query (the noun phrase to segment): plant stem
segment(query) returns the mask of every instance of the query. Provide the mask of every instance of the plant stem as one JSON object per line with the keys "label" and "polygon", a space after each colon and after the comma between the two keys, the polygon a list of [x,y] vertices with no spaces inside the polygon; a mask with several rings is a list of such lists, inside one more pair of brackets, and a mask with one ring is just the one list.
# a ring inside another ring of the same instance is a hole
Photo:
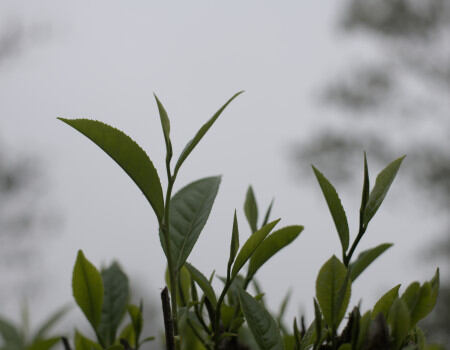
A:
{"label": "plant stem", "polygon": [[348,267],[354,252],[361,239],[366,231],[367,227],[362,224],[362,215],[359,216],[361,216],[360,219],[359,231],[357,236],[350,249],[349,253],[346,256],[344,253],[344,264],[347,268]]}
{"label": "plant stem", "polygon": [[166,341],[166,346],[167,350],[175,350],[174,329],[174,324],[172,315],[171,310],[169,296],[167,287],[165,287],[161,294],[161,298],[163,311],[165,331]]}

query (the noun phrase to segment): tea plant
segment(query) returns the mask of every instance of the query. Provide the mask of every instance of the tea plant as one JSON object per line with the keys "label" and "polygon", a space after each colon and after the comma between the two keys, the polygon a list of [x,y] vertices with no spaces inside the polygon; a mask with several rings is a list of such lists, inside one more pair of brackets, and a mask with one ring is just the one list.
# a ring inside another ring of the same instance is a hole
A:
{"label": "tea plant", "polygon": [[[253,188],[248,189],[243,209],[252,233],[244,244],[240,245],[240,231],[235,210],[231,226],[231,240],[228,259],[223,276],[205,275],[189,262],[189,257],[210,214],[220,183],[220,177],[206,177],[188,184],[176,193],[172,194],[174,185],[182,165],[231,101],[238,96],[240,92],[230,98],[199,130],[187,144],[172,167],[173,156],[169,117],[160,100],[155,96],[165,142],[167,187],[163,190],[158,173],[148,155],[129,137],[119,130],[98,121],[83,119],[60,119],[89,138],[107,153],[132,179],[147,199],[157,218],[161,245],[167,259],[166,286],[161,294],[164,318],[166,349],[202,350],[238,349],[287,350],[356,350],[439,349],[433,345],[426,345],[424,334],[416,324],[434,308],[439,288],[439,272],[427,283],[414,282],[399,296],[399,284],[382,296],[372,309],[362,314],[359,305],[348,311],[352,285],[359,275],[393,244],[384,243],[354,256],[360,242],[366,233],[369,223],[380,207],[405,157],[395,160],[379,173],[371,190],[370,186],[367,160],[364,155],[364,179],[359,219],[359,229],[352,242],[346,215],[335,188],[319,170],[313,169],[332,216],[341,245],[341,257],[332,256],[320,269],[316,282],[316,295],[314,299],[315,320],[307,327],[302,317],[300,324],[295,319],[291,330],[282,321],[288,298],[283,301],[280,311],[276,317],[265,308],[264,297],[255,278],[259,269],[279,251],[294,241],[304,229],[301,225],[286,226],[274,231],[280,219],[270,221],[271,203],[265,213],[263,220],[259,220],[259,212]],[[96,342],[76,332],[74,342],[75,350],[126,349],[138,349],[148,338],[141,340],[142,321],[142,307],[128,304],[128,281],[116,263],[100,273],[79,250],[73,274],[73,293],[75,300],[91,325],[96,337]],[[119,334],[118,329],[124,314],[128,311],[130,321]],[[218,277],[223,285],[217,292],[213,287],[212,281]],[[257,291],[254,297],[247,290],[252,283]],[[346,326],[340,325],[348,313]],[[66,349],[71,347],[66,339]]]}

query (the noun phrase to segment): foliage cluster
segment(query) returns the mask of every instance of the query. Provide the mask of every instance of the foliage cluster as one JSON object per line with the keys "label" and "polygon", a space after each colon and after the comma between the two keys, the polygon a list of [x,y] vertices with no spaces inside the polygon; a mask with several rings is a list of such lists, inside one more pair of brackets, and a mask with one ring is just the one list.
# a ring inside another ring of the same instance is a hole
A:
{"label": "foliage cluster", "polygon": [[[413,282],[399,295],[400,284],[387,291],[371,309],[363,313],[358,305],[348,312],[353,283],[367,267],[393,244],[385,243],[364,251],[354,258],[354,254],[370,223],[383,201],[405,157],[394,160],[379,173],[371,190],[367,161],[364,156],[364,178],[359,219],[359,231],[352,241],[345,211],[333,185],[317,168],[313,169],[332,216],[341,245],[341,257],[334,255],[323,264],[316,279],[316,294],[313,302],[315,313],[314,320],[306,327],[304,317],[294,320],[289,328],[282,320],[289,298],[284,300],[280,311],[275,315],[268,311],[264,303],[264,295],[254,277],[260,268],[277,253],[298,238],[304,228],[300,224],[275,229],[281,219],[270,220],[272,204],[268,207],[262,220],[259,220],[259,210],[253,189],[249,186],[244,205],[244,212],[251,231],[250,237],[241,245],[237,216],[235,210],[231,226],[231,241],[224,276],[218,276],[223,285],[218,292],[213,287],[214,274],[207,276],[187,261],[210,214],[220,183],[220,177],[208,177],[192,182],[172,195],[172,190],[181,166],[231,101],[237,97],[238,92],[224,104],[199,130],[187,144],[173,167],[171,163],[173,154],[170,133],[170,123],[166,110],[156,96],[166,149],[167,188],[163,191],[158,173],[148,155],[129,137],[119,130],[98,121],[83,119],[60,119],[93,141],[115,161],[132,179],[147,199],[157,218],[161,244],[167,260],[166,286],[161,293],[165,330],[165,342],[167,350],[221,350],[244,349],[279,350],[377,350],[424,350],[441,349],[436,345],[426,344],[425,336],[416,323],[427,316],[436,303],[439,285],[439,270],[429,282]],[[90,324],[95,336],[95,341],[75,330],[73,342],[63,338],[66,349],[85,350],[137,350],[153,337],[141,338],[143,323],[142,306],[130,303],[128,278],[116,262],[100,272],[79,250],[73,272],[72,283],[74,299]],[[249,293],[250,284],[254,286],[256,293]],[[48,350],[52,345],[36,349]],[[122,325],[127,314],[128,321]]]}

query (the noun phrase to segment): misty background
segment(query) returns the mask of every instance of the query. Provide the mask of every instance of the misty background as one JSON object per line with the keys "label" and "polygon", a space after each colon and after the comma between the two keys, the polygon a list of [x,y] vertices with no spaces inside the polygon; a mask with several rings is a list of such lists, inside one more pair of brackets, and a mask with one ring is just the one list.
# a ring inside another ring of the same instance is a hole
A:
{"label": "misty background", "polygon": [[[97,1],[66,2],[48,1],[33,2],[2,0],[0,6],[0,270],[2,274],[0,315],[18,320],[21,302],[28,300],[33,324],[51,311],[71,300],[71,273],[78,248],[97,266],[118,260],[135,286],[154,316],[160,322],[159,294],[163,286],[164,258],[157,232],[157,223],[145,198],[117,165],[87,139],[55,119],[59,117],[86,117],[100,120],[123,130],[146,150],[164,180],[164,143],[153,92],[161,99],[171,119],[174,151],[177,155],[200,126],[236,91],[247,90],[227,109],[182,168],[176,188],[201,177],[223,174],[222,184],[210,218],[189,260],[208,276],[214,268],[219,275],[225,272],[234,208],[238,210],[242,241],[250,234],[242,210],[246,188],[252,183],[262,212],[274,197],[273,217],[281,217],[283,224],[300,224],[306,227],[298,239],[258,272],[270,308],[275,311],[288,288],[292,288],[292,302],[288,314],[288,322],[301,311],[311,318],[315,279],[322,262],[341,251],[334,225],[309,164],[313,163],[337,186],[355,236],[359,209],[363,151],[367,151],[372,180],[387,162],[407,153],[397,179],[362,242],[360,251],[386,241],[395,243],[354,285],[352,303],[363,300],[363,310],[375,302],[385,291],[400,282],[404,286],[415,280],[429,280],[439,265],[444,286],[449,281],[450,213],[450,13],[448,0],[418,2],[402,0],[373,2],[361,0],[326,3],[288,1],[281,3],[262,1],[215,3],[203,1],[184,3]],[[78,309],[67,316],[66,324],[84,328]],[[149,332],[156,336],[161,325],[155,323]]]}

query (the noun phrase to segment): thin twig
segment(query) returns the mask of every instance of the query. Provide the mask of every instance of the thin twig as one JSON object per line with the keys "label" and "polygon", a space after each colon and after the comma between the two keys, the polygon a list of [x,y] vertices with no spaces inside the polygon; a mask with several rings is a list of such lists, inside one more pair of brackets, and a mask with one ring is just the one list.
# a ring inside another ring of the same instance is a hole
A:
{"label": "thin twig", "polygon": [[175,350],[175,344],[173,322],[171,310],[170,299],[168,289],[166,286],[161,293],[161,297],[164,321],[166,340],[166,350]]}

